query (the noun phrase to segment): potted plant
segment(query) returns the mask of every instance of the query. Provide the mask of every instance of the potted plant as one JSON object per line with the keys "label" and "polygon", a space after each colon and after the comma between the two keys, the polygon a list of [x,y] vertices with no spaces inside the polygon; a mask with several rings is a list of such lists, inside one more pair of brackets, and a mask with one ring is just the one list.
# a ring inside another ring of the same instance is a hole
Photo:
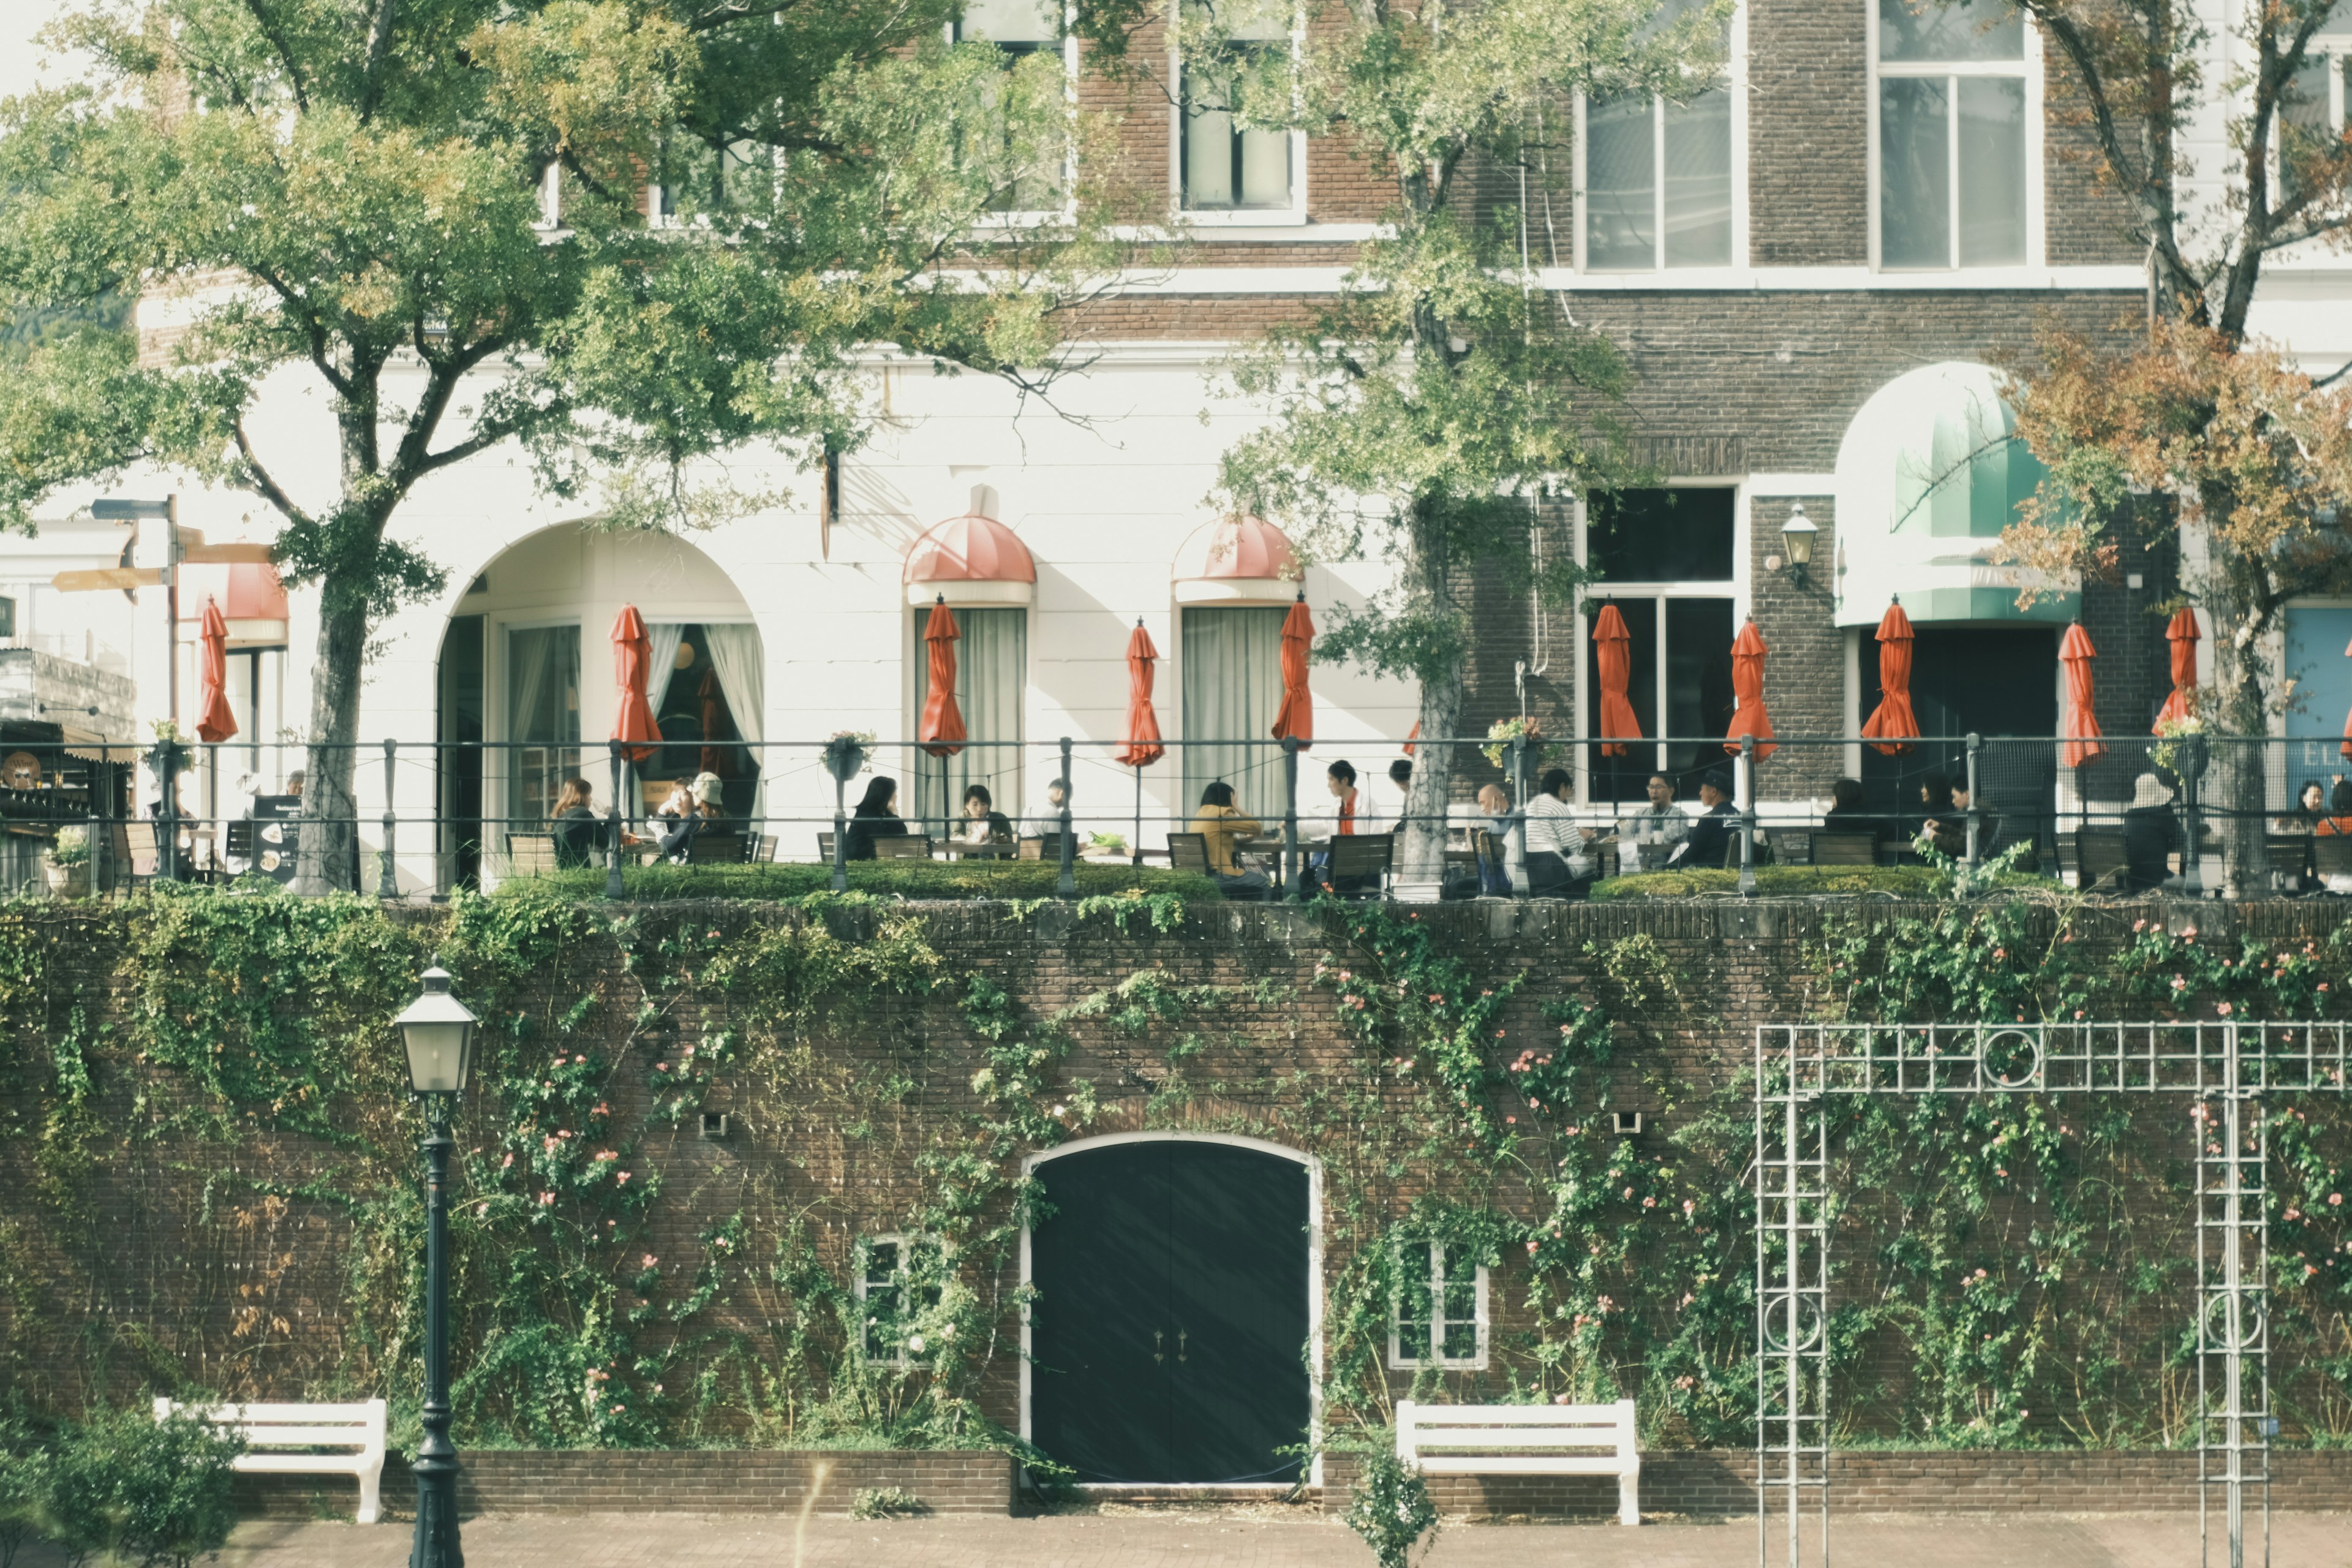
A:
{"label": "potted plant", "polygon": [[46,855],[45,874],[52,896],[76,898],[88,897],[89,886],[90,847],[87,827],[69,826],[59,828]]}
{"label": "potted plant", "polygon": [[2169,789],[2180,794],[2188,782],[2201,779],[2209,765],[2208,749],[2202,742],[2206,728],[2201,718],[2194,715],[2160,720],[2154,730],[2159,741],[2148,750],[2151,768]]}
{"label": "potted plant", "polygon": [[1512,740],[1524,736],[1528,742],[1526,767],[1529,780],[1533,782],[1555,759],[1556,748],[1546,743],[1538,721],[1530,718],[1510,717],[1496,721],[1488,730],[1489,744],[1481,747],[1482,753],[1496,769],[1508,769]]}
{"label": "potted plant", "polygon": [[824,762],[830,774],[840,784],[845,785],[852,778],[868,770],[871,764],[870,749],[876,738],[872,731],[841,731],[834,733],[827,742],[824,752]]}

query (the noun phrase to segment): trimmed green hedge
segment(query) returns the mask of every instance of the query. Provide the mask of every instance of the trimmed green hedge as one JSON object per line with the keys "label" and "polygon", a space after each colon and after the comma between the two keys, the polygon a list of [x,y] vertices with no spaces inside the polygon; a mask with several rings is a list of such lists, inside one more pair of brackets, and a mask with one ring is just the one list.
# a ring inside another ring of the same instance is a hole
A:
{"label": "trimmed green hedge", "polygon": [[[1055,897],[1059,868],[1054,862],[974,859],[954,861],[885,860],[854,863],[848,867],[849,889],[854,893],[915,900],[1038,900]],[[641,900],[713,899],[790,900],[830,890],[831,867],[818,863],[655,865],[623,868],[626,897]],[[1132,890],[1198,902],[1222,897],[1214,882],[1206,877],[1164,869],[1079,862],[1075,870],[1079,897],[1114,896]],[[545,889],[584,900],[603,897],[607,875],[601,867],[507,879],[500,888]]]}
{"label": "trimmed green hedge", "polygon": [[[1926,866],[1889,867],[1762,866],[1755,868],[1759,896],[1803,896],[1882,892],[1906,899],[1943,898],[1949,887],[1944,874]],[[1651,900],[1738,892],[1738,874],[1736,870],[1695,869],[1644,873],[1611,879],[1594,884],[1591,896],[1597,900]]]}

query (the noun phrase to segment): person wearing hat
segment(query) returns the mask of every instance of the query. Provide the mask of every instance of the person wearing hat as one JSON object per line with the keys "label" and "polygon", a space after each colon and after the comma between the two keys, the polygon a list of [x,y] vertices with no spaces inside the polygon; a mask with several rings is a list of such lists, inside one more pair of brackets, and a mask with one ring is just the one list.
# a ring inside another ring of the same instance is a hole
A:
{"label": "person wearing hat", "polygon": [[1732,801],[1734,782],[1726,771],[1716,768],[1703,776],[1699,788],[1700,816],[1692,823],[1688,835],[1668,858],[1668,866],[1676,868],[1722,868],[1733,841],[1729,819],[1737,816]]}
{"label": "person wearing hat", "polygon": [[2135,891],[2162,887],[2171,876],[2169,856],[2183,849],[2185,841],[2168,790],[2155,772],[2146,772],[2137,776],[2132,804],[2123,815],[2126,885]]}
{"label": "person wearing hat", "polygon": [[685,864],[695,838],[707,824],[724,816],[720,798],[723,783],[715,773],[705,772],[697,774],[690,784],[679,786],[656,812],[657,816],[676,818],[676,825],[667,831],[657,844],[659,857]]}

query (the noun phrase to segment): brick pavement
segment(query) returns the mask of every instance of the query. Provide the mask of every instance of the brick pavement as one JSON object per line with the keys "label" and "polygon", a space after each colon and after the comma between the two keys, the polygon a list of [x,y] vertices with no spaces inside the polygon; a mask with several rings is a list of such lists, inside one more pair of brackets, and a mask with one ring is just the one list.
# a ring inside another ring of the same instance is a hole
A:
{"label": "brick pavement", "polygon": [[[467,1523],[464,1541],[471,1568],[624,1568],[656,1561],[665,1568],[1370,1568],[1370,1553],[1333,1520],[1244,1511],[1066,1516],[1035,1519],[940,1519],[864,1523],[845,1520],[674,1515],[488,1517]],[[1934,1568],[2188,1568],[2199,1561],[2196,1519],[2179,1515],[2042,1516],[2030,1521],[1868,1517],[1837,1521],[1832,1544],[1839,1560]],[[1443,1533],[1425,1563],[1437,1568],[1745,1568],[1755,1561],[1752,1521],[1659,1523],[1631,1532],[1605,1525],[1457,1526]],[[225,1568],[398,1568],[410,1539],[403,1527],[247,1521],[219,1561]],[[2352,1515],[2300,1513],[2274,1520],[2271,1561],[2284,1568],[2352,1568]],[[23,1568],[55,1568],[55,1555],[33,1549],[18,1560]]]}

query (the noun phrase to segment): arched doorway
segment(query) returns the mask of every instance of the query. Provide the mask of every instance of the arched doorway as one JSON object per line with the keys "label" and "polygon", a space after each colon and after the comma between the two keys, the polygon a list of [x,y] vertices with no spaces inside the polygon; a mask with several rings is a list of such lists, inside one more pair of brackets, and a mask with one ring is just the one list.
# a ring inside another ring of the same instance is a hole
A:
{"label": "arched doorway", "polygon": [[648,692],[669,742],[636,769],[618,806],[627,817],[643,817],[646,794],[663,796],[669,783],[704,770],[720,775],[728,816],[755,822],[762,816],[758,744],[764,731],[765,662],[748,604],[723,571],[696,546],[673,535],[565,524],[532,532],[491,559],[468,584],[444,630],[437,679],[442,885],[477,885],[483,870],[500,867],[508,833],[541,833],[561,780],[576,773],[589,780],[598,809],[613,807],[606,746],[618,700],[609,638],[622,605],[634,605],[646,623],[655,656]]}
{"label": "arched doorway", "polygon": [[1313,1223],[1316,1172],[1299,1153],[1251,1140],[1145,1133],[1093,1140],[1031,1162],[1051,1215],[1035,1225],[1028,1241],[1029,1279],[1036,1293],[1026,1326],[1026,1429],[1036,1446],[1091,1484],[1224,1485],[1288,1483],[1299,1478],[1301,1460],[1278,1451],[1304,1442],[1314,1415],[1308,1351],[1318,1303]]}

